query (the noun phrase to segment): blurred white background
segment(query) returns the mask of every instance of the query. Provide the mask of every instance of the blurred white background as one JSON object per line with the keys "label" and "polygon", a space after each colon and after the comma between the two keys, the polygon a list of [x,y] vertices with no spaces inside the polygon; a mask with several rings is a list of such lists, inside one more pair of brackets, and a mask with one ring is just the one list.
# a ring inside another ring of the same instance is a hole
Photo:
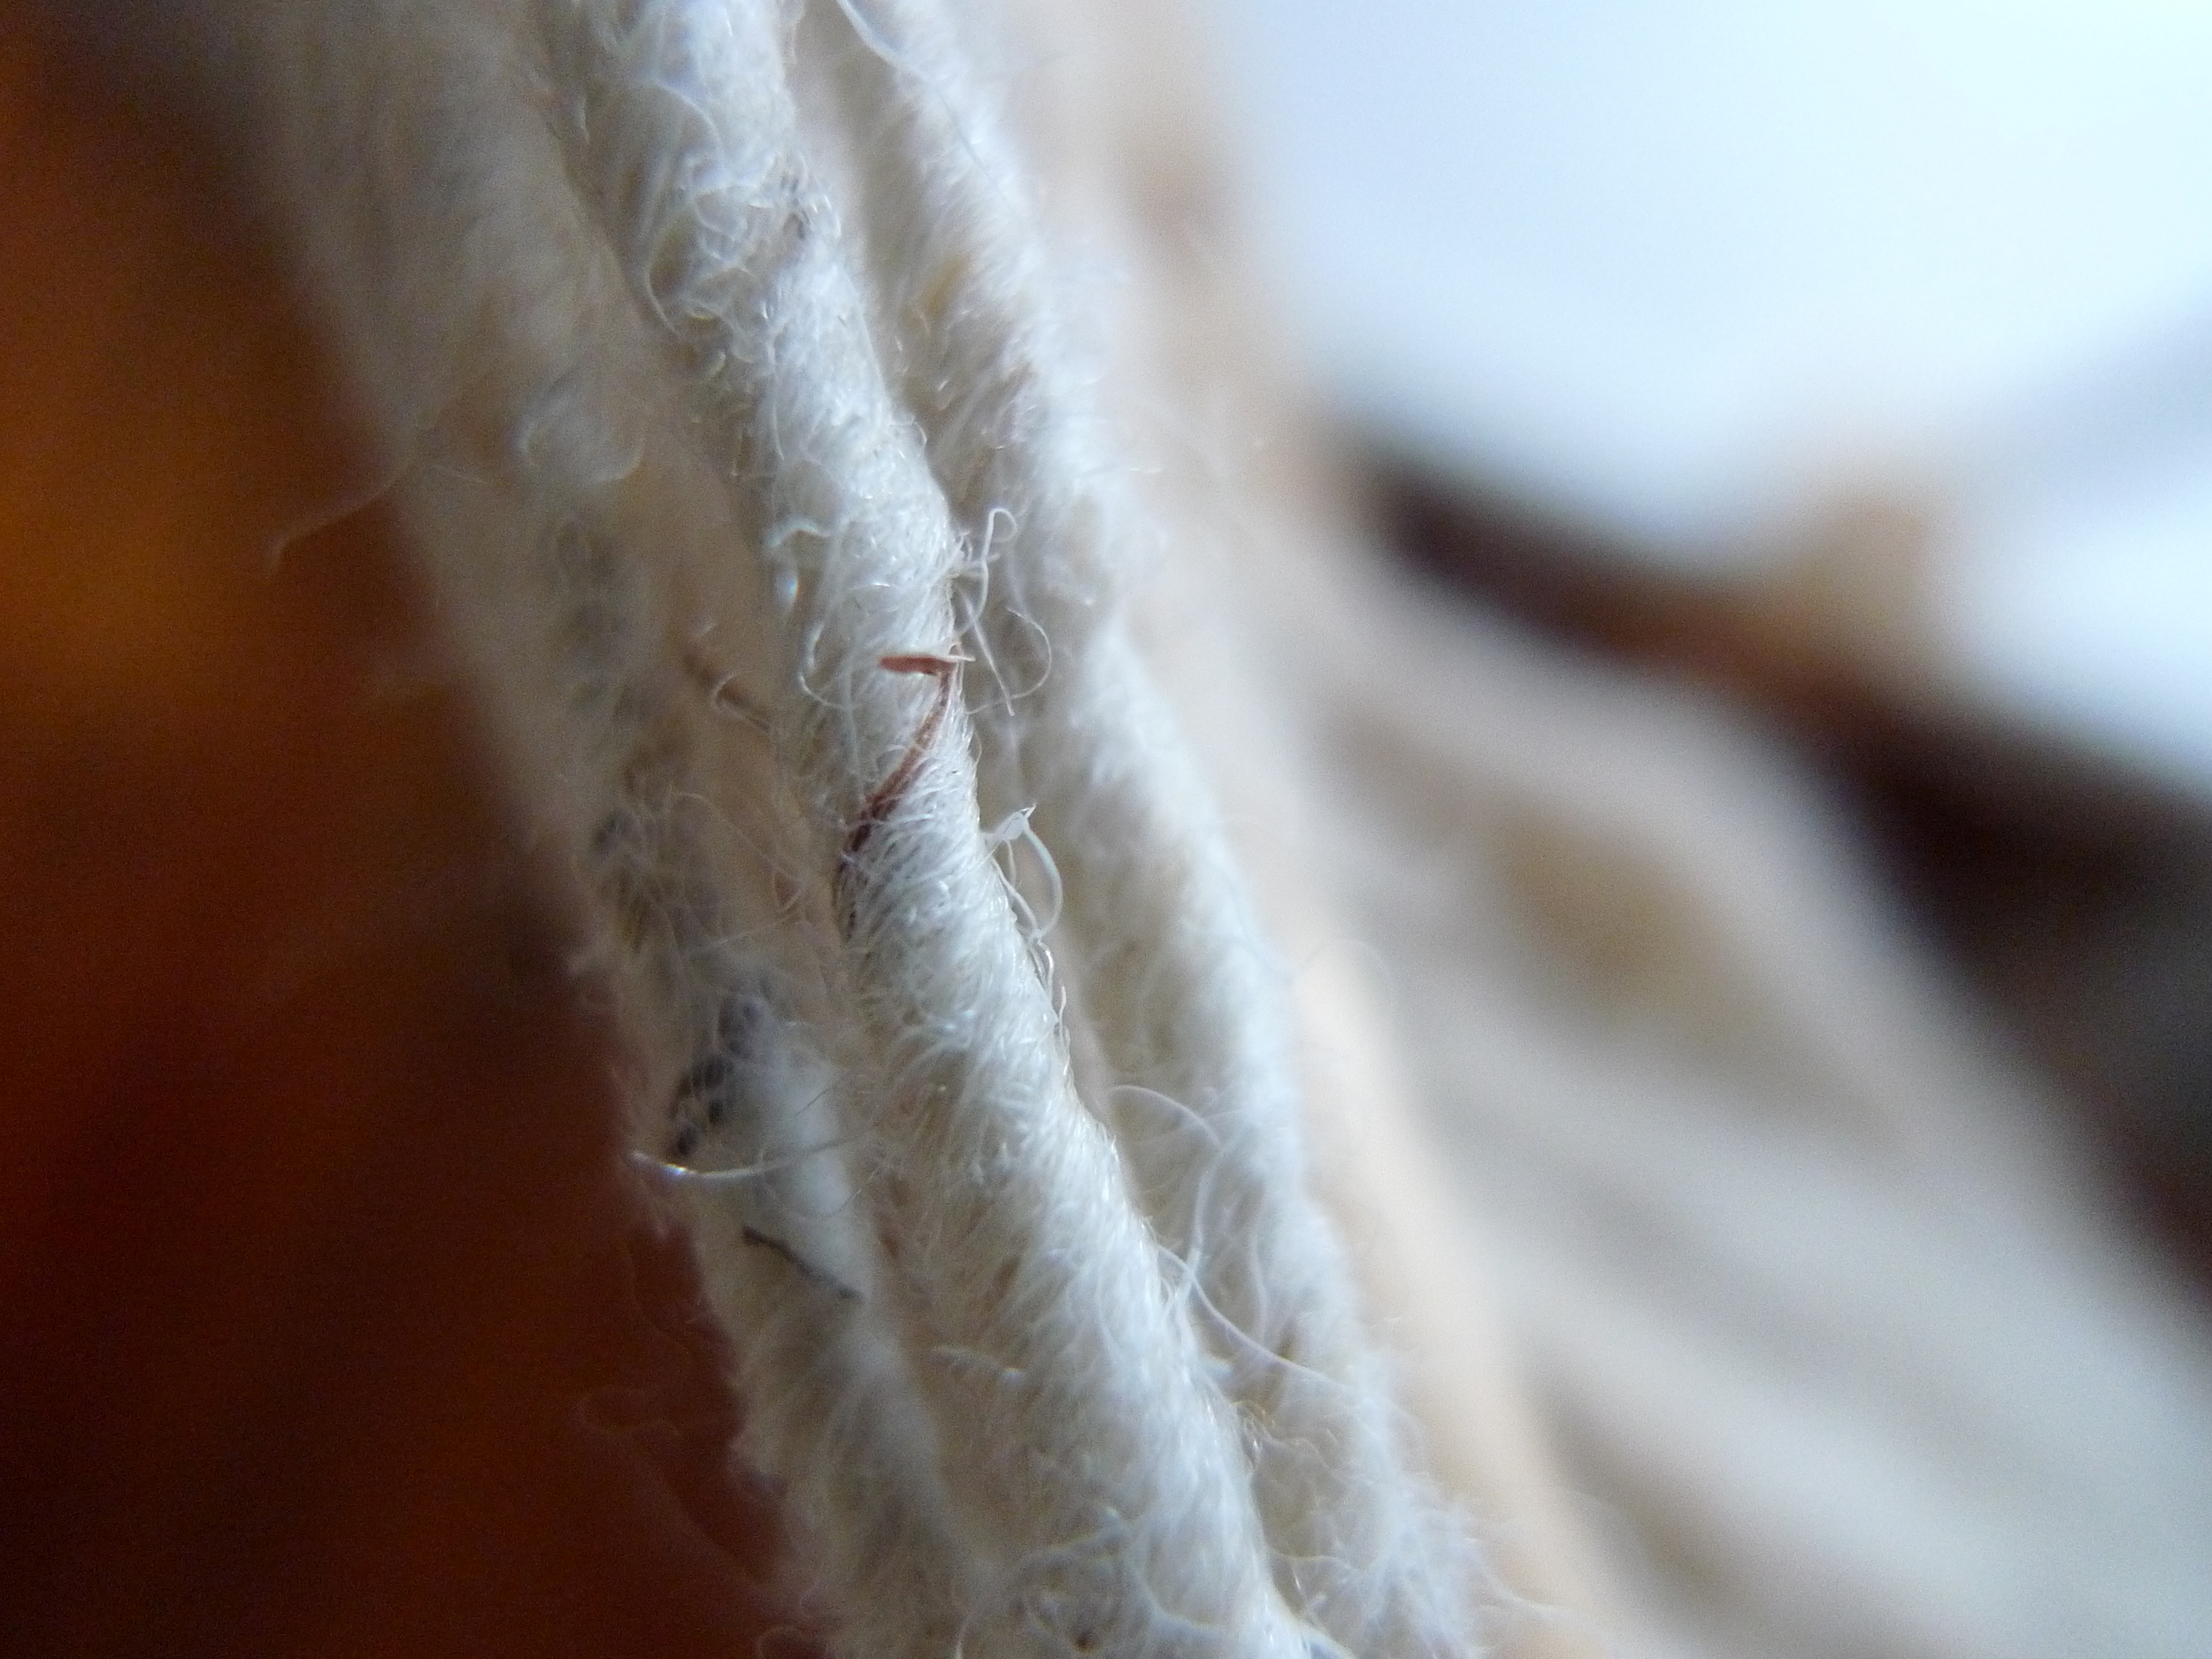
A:
{"label": "blurred white background", "polygon": [[2212,6],[2155,0],[1218,0],[1221,43],[1237,73],[1244,142],[1280,287],[1338,398],[1371,431],[1430,461],[1689,565],[1766,558],[1840,490],[1872,488],[1934,508],[1928,624],[1966,690],[2212,790]]}

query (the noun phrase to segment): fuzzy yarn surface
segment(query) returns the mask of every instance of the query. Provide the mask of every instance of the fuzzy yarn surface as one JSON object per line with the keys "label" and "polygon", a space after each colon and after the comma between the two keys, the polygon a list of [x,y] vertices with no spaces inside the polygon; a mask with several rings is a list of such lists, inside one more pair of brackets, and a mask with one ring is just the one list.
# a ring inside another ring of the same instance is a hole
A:
{"label": "fuzzy yarn surface", "polygon": [[438,6],[380,4],[218,8],[202,35],[210,60],[246,66],[272,190],[369,396],[392,481],[456,646],[509,741],[520,793],[571,861],[630,1048],[640,1175],[687,1213],[741,1368],[748,1456],[787,1492],[817,1605],[842,1650],[873,1655],[1472,1654],[1491,1594],[1463,1522],[1428,1479],[1340,1238],[1310,1189],[1287,972],[1262,933],[1211,797],[1125,614],[1152,530],[1124,495],[1133,464],[1091,389],[1022,150],[1000,111],[990,18],[930,4],[560,0]]}

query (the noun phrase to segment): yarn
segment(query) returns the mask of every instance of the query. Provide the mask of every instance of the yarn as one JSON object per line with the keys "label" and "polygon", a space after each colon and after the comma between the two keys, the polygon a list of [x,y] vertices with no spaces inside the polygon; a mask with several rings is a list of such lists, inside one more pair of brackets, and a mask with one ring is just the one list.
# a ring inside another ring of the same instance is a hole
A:
{"label": "yarn", "polygon": [[785,1486],[818,1606],[842,1651],[876,1655],[1470,1653],[1479,1564],[1413,1463],[1337,1244],[1307,1193],[1285,995],[1192,762],[1119,615],[1142,524],[1113,484],[1120,461],[1054,315],[1056,281],[959,19],[931,5],[792,9],[757,0],[485,0],[468,7],[332,4],[224,9],[224,61],[249,63],[266,167],[393,453],[393,492],[539,823],[570,847],[603,983],[630,1037],[641,1176],[690,1217],[749,1405],[744,1451]]}
{"label": "yarn", "polygon": [[1186,1263],[1202,1326],[1256,1435],[1258,1493],[1284,1593],[1350,1647],[1397,1653],[1447,1647],[1463,1610],[1433,1601],[1440,1586],[1459,1595],[1453,1529],[1409,1488],[1340,1253],[1307,1198],[1284,988],[1264,950],[1200,776],[1124,630],[1111,595],[1137,531],[1055,321],[1051,279],[1020,204],[1020,168],[964,64],[952,20],[910,0],[838,0],[860,48],[838,54],[848,119],[856,126],[871,241],[909,401],[924,426],[933,470],[972,539],[996,549],[1005,601],[982,611],[983,653],[1028,691],[979,698],[999,800],[1034,800],[1040,833],[1055,847],[1087,999],[1114,1077],[1143,1095],[1187,1105],[1206,1133],[1198,1139],[1128,1125],[1123,1139],[1155,1230]]}
{"label": "yarn", "polygon": [[[1345,567],[1275,448],[1272,518],[1228,575],[1273,675],[1213,669],[1242,618],[1206,607],[1203,649],[1133,628],[1148,568],[1196,560],[1110,422],[990,80],[987,3],[616,0],[178,0],[141,12],[199,19],[205,82],[236,101],[280,219],[345,346],[457,662],[501,732],[532,828],[570,856],[592,941],[577,974],[621,1017],[638,1179],[689,1219],[749,1403],[742,1452],[782,1485],[814,1609],[845,1654],[1469,1653],[1506,1595],[1420,1478],[1333,1235],[1310,1206],[1284,995],[1210,799],[1273,825],[1283,796],[1223,760],[1259,703],[1294,707],[1338,788],[1322,845],[1261,888],[1285,937],[1329,938],[1327,883],[1352,879],[1367,936],[1405,964],[1402,1049],[1448,1115],[1434,1145],[1401,1135],[1397,1161],[1455,1164],[1582,1486],[1642,1546],[1609,1550],[1656,1652],[2197,1652],[2207,1446],[2200,1335],[2018,1143],[2036,1120],[1889,939],[1803,803],[1772,800],[1772,758],[1640,685],[1610,687]],[[1433,1363],[1479,1296],[1452,1279],[1471,1251],[1408,1221],[1409,1180],[1373,1179],[1423,1285],[1393,1306]],[[1231,259],[1207,309],[1168,305],[1148,388],[1197,386],[1253,337],[1222,323],[1251,305]],[[1427,1384],[1439,1425],[1512,1434],[1508,1389],[1468,1385],[1500,1362],[1441,1365]],[[1534,1505],[1461,1457],[1507,1560]],[[1318,1096],[1340,1120],[1392,1115],[1382,1087]],[[1309,971],[1302,989],[1355,1026],[1357,997]],[[1176,56],[1117,5],[1127,60]],[[1187,758],[1177,715],[1213,742],[1206,767]]]}
{"label": "yarn", "polygon": [[1030,965],[976,822],[964,713],[908,690],[916,664],[939,664],[947,687],[956,538],[877,373],[853,283],[826,229],[833,213],[807,176],[770,20],[669,5],[618,16],[562,4],[542,11],[558,83],[577,92],[569,129],[573,165],[626,261],[641,304],[668,326],[698,380],[708,430],[759,483],[771,519],[810,526],[783,542],[800,646],[772,723],[835,892],[844,987],[868,1048],[864,1086],[881,1103],[864,1127],[879,1161],[870,1187],[898,1287],[892,1310],[942,1448],[944,1479],[993,1585],[969,1611],[962,1639],[987,1651],[1035,1641],[1148,1653],[1213,1634],[1225,1652],[1279,1652],[1302,1646],[1269,1589],[1242,1492],[1240,1455],[1121,1187],[1110,1144],[1073,1098],[1052,1009]]}

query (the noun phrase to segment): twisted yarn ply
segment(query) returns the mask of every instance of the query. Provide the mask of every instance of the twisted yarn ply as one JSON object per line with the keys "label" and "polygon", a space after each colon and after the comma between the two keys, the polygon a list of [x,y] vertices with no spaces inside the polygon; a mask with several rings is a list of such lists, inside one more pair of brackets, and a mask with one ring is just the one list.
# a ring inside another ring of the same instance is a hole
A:
{"label": "twisted yarn ply", "polygon": [[388,435],[397,501],[540,818],[571,848],[595,948],[630,1035],[641,1170],[687,1210],[741,1366],[749,1455],[786,1486],[819,1605],[844,1651],[878,1655],[1452,1655],[1476,1650],[1477,1561],[1419,1473],[1335,1236],[1308,1194],[1286,996],[1206,795],[1120,610],[1145,528],[1072,349],[1021,161],[971,43],[988,21],[918,0],[791,7],[757,0],[531,0],[457,7],[378,3],[236,10],[223,49],[258,62],[276,183]]}

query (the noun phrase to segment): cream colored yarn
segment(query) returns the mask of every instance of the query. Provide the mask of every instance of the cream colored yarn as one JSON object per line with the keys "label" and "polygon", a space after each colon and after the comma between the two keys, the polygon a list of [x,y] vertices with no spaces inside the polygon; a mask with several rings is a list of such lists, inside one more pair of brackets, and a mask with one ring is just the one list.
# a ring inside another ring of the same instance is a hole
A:
{"label": "cream colored yarn", "polygon": [[1140,518],[1118,501],[1121,457],[1058,330],[1058,284],[971,43],[989,21],[918,4],[780,6],[764,0],[553,0],[465,5],[333,4],[218,9],[204,36],[264,99],[253,118],[283,203],[391,442],[395,491],[546,830],[568,841],[634,1049],[640,1147],[694,1217],[714,1294],[743,1358],[749,1452],[789,1490],[817,1601],[845,1651],[874,1655],[1471,1654],[1486,1589],[1456,1520],[1422,1479],[1335,1240],[1307,1191],[1284,977],[1255,926],[1206,792],[1119,617]]}
{"label": "cream colored yarn", "polygon": [[[1364,558],[1302,426],[1200,122],[1214,98],[1167,0],[152,0],[125,11],[228,112],[351,366],[456,659],[504,735],[526,821],[571,859],[591,940],[579,981],[622,1017],[640,1179],[689,1219],[744,1374],[747,1455],[785,1485],[810,1598],[847,1654],[1538,1654],[2196,1659],[2212,1629],[2212,1346],[2202,1321],[2096,1206],[2043,1115],[1893,926],[1780,760],[1714,710],[1553,657]],[[1514,1384],[1525,1376],[1565,1452],[1566,1493]]]}

